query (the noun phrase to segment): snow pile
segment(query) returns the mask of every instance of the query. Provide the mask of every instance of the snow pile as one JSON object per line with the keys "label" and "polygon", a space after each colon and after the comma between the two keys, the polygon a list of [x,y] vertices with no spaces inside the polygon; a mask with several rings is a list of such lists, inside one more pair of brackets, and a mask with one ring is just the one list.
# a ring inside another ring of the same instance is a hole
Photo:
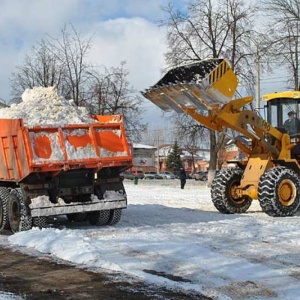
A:
{"label": "snow pile", "polygon": [[11,293],[7,292],[0,292],[0,300],[21,300],[25,299],[17,295],[15,295]]}
{"label": "snow pile", "polygon": [[63,97],[58,95],[56,87],[35,87],[32,89],[26,89],[22,95],[22,102],[18,104],[14,104],[9,108],[0,109],[0,118],[11,119],[23,118],[24,124],[30,127],[45,125],[53,125],[57,126],[69,124],[74,124],[95,123],[95,120],[91,118],[85,107],[78,107],[74,105],[73,100],[68,101]]}
{"label": "snow pile", "polygon": [[249,212],[242,214],[222,214],[217,211],[211,201],[210,190],[200,183],[193,180],[188,180],[185,189],[181,190],[179,180],[148,181],[142,179],[137,186],[131,181],[125,181],[125,187],[130,205],[124,211],[120,222],[115,226],[92,227],[87,225],[63,221],[65,225],[60,230],[56,228],[34,229],[9,236],[0,236],[0,243],[31,248],[50,255],[55,258],[66,260],[79,266],[101,272],[105,269],[129,274],[151,284],[166,286],[175,290],[181,289],[190,292],[200,293],[215,300],[254,300],[281,300],[300,299],[300,280],[299,271],[300,249],[300,238],[299,215],[288,218],[272,218],[262,212],[258,202],[254,200]]}

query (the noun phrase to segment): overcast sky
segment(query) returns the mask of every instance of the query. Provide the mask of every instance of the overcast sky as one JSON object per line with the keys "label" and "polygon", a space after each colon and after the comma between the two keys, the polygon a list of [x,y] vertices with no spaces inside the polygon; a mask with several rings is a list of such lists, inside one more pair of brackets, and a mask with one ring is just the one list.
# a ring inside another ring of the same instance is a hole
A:
{"label": "overcast sky", "polygon": [[[9,79],[16,65],[23,63],[24,57],[37,42],[48,34],[52,36],[59,36],[60,32],[64,25],[72,23],[78,32],[87,38],[93,35],[92,46],[89,59],[95,65],[103,65],[108,68],[119,66],[121,61],[127,61],[126,67],[129,71],[129,79],[131,84],[136,90],[141,91],[156,83],[161,77],[161,71],[164,66],[164,54],[166,50],[164,28],[158,26],[157,21],[164,18],[162,7],[171,2],[177,7],[183,8],[186,0],[0,0],[0,98],[9,103],[10,97],[10,83]],[[147,112],[144,118],[144,122],[150,122],[156,125],[161,118],[162,112],[146,99],[144,106]],[[266,83],[262,81],[262,93],[273,92],[273,88],[265,89]]]}
{"label": "overcast sky", "polygon": [[[157,25],[157,21],[164,17],[162,8],[168,4],[169,0],[50,0],[0,0],[0,98],[7,102],[11,99],[10,91],[10,77],[16,65],[23,63],[24,57],[37,42],[48,34],[52,36],[58,36],[64,25],[72,23],[79,32],[88,38],[93,35],[92,46],[89,59],[96,65],[103,65],[108,68],[119,66],[121,61],[127,61],[126,66],[130,73],[129,78],[132,86],[139,91],[143,90],[158,81],[161,75],[161,71],[164,66],[164,54],[166,50],[164,29]],[[145,106],[148,112],[155,107],[151,102],[146,101]],[[182,7],[185,0],[173,0],[174,5]],[[161,112],[157,108],[156,115]],[[149,122],[149,115],[145,120]]]}

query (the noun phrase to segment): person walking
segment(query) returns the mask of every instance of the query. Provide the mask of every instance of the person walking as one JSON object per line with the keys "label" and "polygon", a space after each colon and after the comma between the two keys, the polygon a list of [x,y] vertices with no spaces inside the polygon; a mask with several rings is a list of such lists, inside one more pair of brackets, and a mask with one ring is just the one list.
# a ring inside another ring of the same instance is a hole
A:
{"label": "person walking", "polygon": [[186,173],[183,167],[181,167],[179,173],[179,177],[181,185],[181,189],[184,189],[186,182]]}

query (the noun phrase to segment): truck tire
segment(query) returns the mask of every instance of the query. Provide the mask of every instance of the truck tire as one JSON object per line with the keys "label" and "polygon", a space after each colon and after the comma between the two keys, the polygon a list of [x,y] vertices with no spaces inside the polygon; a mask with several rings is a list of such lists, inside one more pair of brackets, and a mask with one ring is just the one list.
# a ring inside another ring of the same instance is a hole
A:
{"label": "truck tire", "polygon": [[87,213],[75,213],[71,214],[68,214],[67,217],[69,221],[74,222],[83,222],[87,220]]}
{"label": "truck tire", "polygon": [[215,177],[212,183],[211,188],[211,195],[212,201],[217,210],[224,214],[243,213],[247,211],[252,203],[252,199],[248,196],[239,197],[233,194],[234,189],[233,188],[239,185],[244,171],[239,168],[233,168],[231,169],[222,169]]}
{"label": "truck tire", "polygon": [[108,225],[114,225],[118,223],[120,221],[122,213],[122,209],[114,209],[110,211],[110,217],[108,223]]}
{"label": "truck tire", "polygon": [[8,204],[9,222],[11,230],[14,233],[21,231],[31,230],[32,226],[32,218],[30,214],[30,210],[29,208],[25,203],[22,195],[20,189],[13,189],[10,194]]}
{"label": "truck tire", "polygon": [[10,194],[9,190],[5,187],[0,187],[0,232],[1,232],[6,229],[10,229],[9,221],[8,208],[8,201]]}
{"label": "truck tire", "polygon": [[41,228],[45,228],[47,225],[47,217],[43,216],[39,217],[34,217],[32,220],[34,228],[35,227],[37,227],[41,229]]}
{"label": "truck tire", "polygon": [[268,170],[262,176],[258,186],[258,199],[261,207],[264,212],[270,216],[278,217],[291,216],[295,215],[299,207],[300,203],[300,182],[298,177],[296,173],[292,170],[285,167],[279,166],[281,167],[275,167]]}
{"label": "truck tire", "polygon": [[102,211],[97,211],[89,212],[87,216],[87,218],[91,225],[95,225],[99,226],[103,225],[107,225],[110,220],[110,211],[108,210],[100,210]]}

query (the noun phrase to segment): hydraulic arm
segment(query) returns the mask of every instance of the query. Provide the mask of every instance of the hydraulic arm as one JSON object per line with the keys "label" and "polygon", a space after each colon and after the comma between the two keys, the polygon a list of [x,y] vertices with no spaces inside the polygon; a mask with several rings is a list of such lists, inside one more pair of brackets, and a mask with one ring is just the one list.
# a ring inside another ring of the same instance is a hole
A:
{"label": "hydraulic arm", "polygon": [[[253,101],[252,97],[246,97],[232,100],[237,87],[238,81],[236,76],[226,60],[220,59],[211,59],[187,66],[179,67],[171,70],[156,84],[144,92],[144,96],[165,111],[174,111],[187,114],[200,123],[212,130],[223,132],[231,129],[246,137],[249,142],[245,143],[238,139],[234,142],[249,158],[244,161],[235,161],[239,168],[234,171],[227,170],[214,180],[212,187],[212,196],[215,206],[222,212],[228,213],[245,211],[250,206],[249,202],[253,199],[268,202],[271,196],[265,196],[265,191],[260,187],[266,185],[262,178],[267,177],[275,174],[268,175],[268,171],[272,172],[273,168],[279,167],[276,171],[280,170],[279,179],[283,183],[277,192],[280,203],[285,207],[279,212],[268,204],[261,205],[267,214],[274,215],[286,215],[293,214],[295,209],[299,206],[299,198],[295,186],[300,185],[298,176],[300,168],[297,159],[292,157],[291,151],[296,145],[295,141],[291,142],[290,136],[267,122],[254,111],[245,107]],[[284,208],[293,205],[292,212]],[[225,194],[228,199],[219,201]],[[286,175],[285,169],[294,173]],[[220,193],[220,185],[226,190]],[[289,178],[284,181],[281,176]],[[273,185],[279,185],[276,180]]]}

